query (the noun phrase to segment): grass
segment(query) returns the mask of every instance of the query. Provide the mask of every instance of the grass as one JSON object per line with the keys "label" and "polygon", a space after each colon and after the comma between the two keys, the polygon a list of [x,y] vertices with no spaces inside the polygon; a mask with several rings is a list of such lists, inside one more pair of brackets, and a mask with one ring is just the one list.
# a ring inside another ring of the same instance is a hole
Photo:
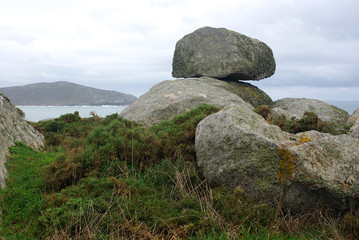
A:
{"label": "grass", "polygon": [[15,142],[15,146],[9,148],[11,155],[8,159],[7,164],[7,168],[9,173],[7,181],[7,188],[0,190],[1,210],[1,217],[0,236],[7,236],[7,239],[27,239],[41,231],[41,227],[37,219],[41,217],[41,211],[44,207],[45,202],[43,192],[45,188],[45,184],[41,176],[41,171],[44,166],[51,163],[58,153],[46,153],[38,152],[20,142]]}
{"label": "grass", "polygon": [[36,123],[35,127],[47,137],[45,151],[38,152],[19,142],[10,149],[11,155],[6,163],[9,173],[6,188],[0,191],[1,207],[1,215],[0,236],[5,239],[355,239],[358,229],[359,214],[348,214],[342,217],[327,215],[323,209],[311,214],[292,215],[275,206],[245,198],[239,188],[232,192],[223,187],[211,188],[198,170],[195,157],[194,144],[195,129],[200,120],[219,109],[208,105],[203,105],[185,114],[145,129],[135,123],[122,119],[116,114],[101,119],[94,114],[91,118],[82,119],[75,113],[62,116],[58,119]]}

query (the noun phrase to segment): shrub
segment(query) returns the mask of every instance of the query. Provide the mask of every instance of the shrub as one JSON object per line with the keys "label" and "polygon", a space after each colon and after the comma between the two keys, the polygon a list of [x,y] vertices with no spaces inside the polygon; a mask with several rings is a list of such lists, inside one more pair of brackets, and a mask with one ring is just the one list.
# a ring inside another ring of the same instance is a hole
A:
{"label": "shrub", "polygon": [[[169,159],[175,161],[180,158],[189,161],[195,160],[195,146],[194,146],[196,126],[201,120],[210,114],[220,110],[214,106],[202,105],[194,109],[169,121],[165,121],[146,129],[142,127],[138,124],[124,119],[116,115],[112,115],[103,120],[95,127],[88,127],[88,131],[80,136],[75,129],[80,127],[82,122],[72,122],[64,124],[61,128],[62,135],[61,139],[55,138],[58,135],[49,135],[55,144],[58,144],[67,149],[67,153],[61,156],[52,164],[46,167],[44,176],[45,180],[48,184],[49,189],[60,189],[75,183],[85,176],[92,172],[96,172],[102,176],[116,176],[122,172],[118,167],[118,162],[125,162],[132,167],[142,169],[161,162],[164,159]],[[74,144],[83,149],[82,151],[74,151]],[[83,140],[74,141],[73,139],[83,138]],[[61,123],[61,119],[54,120]],[[56,140],[61,140],[60,144]]]}

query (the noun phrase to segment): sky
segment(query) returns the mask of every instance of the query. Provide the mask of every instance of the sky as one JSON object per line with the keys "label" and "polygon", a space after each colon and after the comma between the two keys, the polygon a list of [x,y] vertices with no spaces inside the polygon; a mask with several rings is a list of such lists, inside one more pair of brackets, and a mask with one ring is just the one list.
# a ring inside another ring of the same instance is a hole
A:
{"label": "sky", "polygon": [[171,76],[172,68],[172,60],[176,42],[184,36],[203,26],[223,27],[262,41],[272,49],[276,62],[276,72],[272,77],[257,81],[247,81],[263,90],[275,100],[286,97],[303,97],[324,100],[359,100],[359,0],[157,0],[10,0],[0,0],[0,87],[16,86],[39,82],[67,81],[102,89],[119,91],[139,96],[161,81],[175,79]]}

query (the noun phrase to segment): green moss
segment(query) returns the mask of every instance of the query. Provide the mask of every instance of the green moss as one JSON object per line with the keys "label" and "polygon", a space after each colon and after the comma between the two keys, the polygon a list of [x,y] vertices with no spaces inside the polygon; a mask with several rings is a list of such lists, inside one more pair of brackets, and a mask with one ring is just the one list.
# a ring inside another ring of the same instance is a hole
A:
{"label": "green moss", "polygon": [[[228,163],[231,167],[229,168],[235,168],[239,175],[243,176],[242,181],[247,183],[253,187],[252,191],[253,191],[261,195],[264,193],[272,194],[277,191],[276,189],[276,173],[278,169],[278,159],[276,155],[276,149],[273,147],[265,146],[265,144],[256,144],[254,147],[253,142],[257,141],[253,139],[247,139],[246,142],[242,142],[236,146],[234,150],[230,152],[227,158],[233,160]],[[251,178],[247,177],[245,180],[245,176],[252,176]],[[234,163],[236,166],[232,167]]]}
{"label": "green moss", "polygon": [[222,84],[218,84],[217,86],[235,94],[240,97],[246,102],[250,103],[253,107],[258,107],[262,105],[272,105],[273,103],[272,99],[264,92],[257,87],[252,85],[251,84],[239,81],[224,81],[224,83]]}

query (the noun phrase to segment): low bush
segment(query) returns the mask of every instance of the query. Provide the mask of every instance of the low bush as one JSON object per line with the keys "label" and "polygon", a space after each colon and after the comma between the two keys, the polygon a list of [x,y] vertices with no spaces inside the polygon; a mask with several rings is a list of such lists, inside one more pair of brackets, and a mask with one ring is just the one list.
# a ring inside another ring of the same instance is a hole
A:
{"label": "low bush", "polygon": [[[196,125],[206,116],[219,110],[218,108],[207,105],[202,105],[197,108],[183,115],[178,116],[169,121],[165,121],[147,129],[142,127],[136,123],[124,119],[118,116],[112,115],[106,118],[95,127],[88,127],[88,133],[82,135],[86,138],[76,135],[71,135],[72,130],[67,130],[75,124],[70,122],[70,126],[64,125],[61,130],[62,134],[68,137],[61,137],[59,144],[69,150],[57,159],[45,169],[44,177],[49,189],[60,189],[75,183],[92,172],[96,172],[102,176],[117,176],[123,171],[119,166],[118,162],[124,162],[140,169],[145,168],[158,163],[165,159],[170,159],[174,161],[179,158],[189,161],[195,161],[195,149],[194,144]],[[53,120],[57,123],[61,120]]]}

